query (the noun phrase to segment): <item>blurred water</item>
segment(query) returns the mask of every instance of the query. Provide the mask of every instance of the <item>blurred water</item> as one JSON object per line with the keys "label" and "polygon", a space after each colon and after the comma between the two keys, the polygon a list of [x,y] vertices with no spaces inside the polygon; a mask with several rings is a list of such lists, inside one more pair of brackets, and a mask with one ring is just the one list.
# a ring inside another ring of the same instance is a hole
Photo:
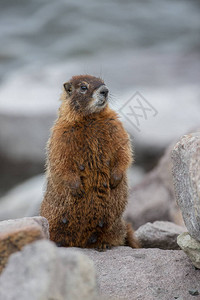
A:
{"label": "blurred water", "polygon": [[0,62],[1,66],[0,71],[1,82],[15,72],[25,74],[37,73],[50,68],[61,70],[67,76],[75,71],[84,72],[95,72],[99,75],[103,75],[111,81],[125,88],[131,85],[180,84],[187,82],[197,83],[200,75],[199,51],[200,47],[200,20],[199,16],[200,6],[198,1],[174,0],[141,0],[133,1],[129,0],[121,1],[112,0],[106,1],[88,0],[84,1],[46,0],[12,0],[8,1],[0,0]]}

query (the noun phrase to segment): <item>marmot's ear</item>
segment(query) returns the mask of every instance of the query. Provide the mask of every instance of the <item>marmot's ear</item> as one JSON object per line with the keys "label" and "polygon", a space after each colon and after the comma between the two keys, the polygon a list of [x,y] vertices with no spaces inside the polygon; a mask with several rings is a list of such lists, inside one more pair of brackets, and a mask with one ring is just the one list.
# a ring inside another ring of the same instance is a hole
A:
{"label": "marmot's ear", "polygon": [[70,95],[71,95],[73,91],[73,88],[72,83],[68,82],[63,84],[64,88],[69,96]]}

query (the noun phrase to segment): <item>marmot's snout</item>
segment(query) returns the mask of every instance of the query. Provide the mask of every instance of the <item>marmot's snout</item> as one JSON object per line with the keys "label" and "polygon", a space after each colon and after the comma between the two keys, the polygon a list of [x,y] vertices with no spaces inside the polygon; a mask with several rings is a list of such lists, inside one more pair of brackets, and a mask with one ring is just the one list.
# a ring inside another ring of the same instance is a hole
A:
{"label": "marmot's snout", "polygon": [[107,98],[109,90],[108,89],[105,85],[104,85],[99,88],[100,92],[99,90],[100,96],[104,96],[102,97]]}
{"label": "marmot's snout", "polygon": [[95,100],[94,105],[98,107],[104,107],[106,104],[107,103],[109,90],[108,89],[105,85],[102,85],[94,92],[93,97]]}

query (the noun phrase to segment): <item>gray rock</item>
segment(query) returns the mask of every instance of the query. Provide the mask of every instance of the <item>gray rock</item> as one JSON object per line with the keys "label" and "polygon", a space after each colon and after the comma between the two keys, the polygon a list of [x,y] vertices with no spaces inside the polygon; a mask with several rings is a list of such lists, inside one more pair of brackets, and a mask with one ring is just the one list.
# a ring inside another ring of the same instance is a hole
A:
{"label": "gray rock", "polygon": [[24,228],[34,226],[32,227],[37,227],[39,226],[42,236],[47,239],[49,238],[49,227],[47,219],[43,217],[39,216],[34,216],[36,217],[27,217],[19,219],[13,219],[2,221],[0,223],[0,235],[8,233],[12,231],[12,232],[17,231]]}
{"label": "gray rock", "polygon": [[157,220],[166,221],[170,221],[175,223],[181,225],[183,224],[182,217],[179,209],[176,203],[171,168],[172,170],[171,155],[171,151],[175,145],[173,144],[169,146],[164,155],[161,159],[157,167],[145,176],[141,183],[130,189],[129,194],[129,202],[125,213],[125,217],[127,221],[131,222],[134,228],[136,229],[140,226],[148,222],[153,222]]}
{"label": "gray rock", "polygon": [[49,224],[47,219],[43,217],[39,216],[36,216],[32,217],[27,217],[22,219],[22,220],[24,219],[26,221],[32,220],[37,223],[39,224],[42,229],[43,235],[44,233],[44,238],[49,239]]}
{"label": "gray rock", "polygon": [[172,250],[180,249],[177,243],[177,239],[178,235],[179,235],[185,231],[185,227],[179,226],[171,222],[161,221],[157,221],[153,223],[148,222],[140,227],[139,228],[135,233],[135,235],[140,242],[141,247],[144,248],[156,248]]}
{"label": "gray rock", "polygon": [[96,294],[96,279],[93,264],[88,257],[80,253],[75,253],[72,249],[68,251],[64,248],[57,248],[54,243],[47,241],[39,241],[25,247],[22,251],[14,254],[10,257],[7,268],[5,269],[0,278],[0,299],[9,300],[28,300],[63,300],[67,299],[74,300],[91,300],[95,298]]}
{"label": "gray rock", "polygon": [[75,250],[88,255],[88,257],[94,261],[97,273],[97,281],[100,294],[111,297],[114,299],[118,298],[134,300],[170,300],[175,299],[175,297],[183,298],[183,300],[194,300],[194,296],[190,295],[189,291],[194,290],[198,290],[200,293],[200,274],[199,270],[196,270],[189,259],[183,251],[179,250],[142,249],[132,249],[128,247],[117,247],[110,250],[100,253],[94,250],[89,250],[85,249],[81,250]]}
{"label": "gray rock", "polygon": [[177,239],[177,242],[178,244],[181,248],[187,255],[191,260],[192,262],[195,267],[200,269],[200,242],[191,237],[189,233],[185,232],[185,233],[180,234]]}
{"label": "gray rock", "polygon": [[31,217],[39,214],[39,208],[43,197],[45,186],[45,179],[43,175],[38,175],[26,181],[10,190],[6,195],[0,198],[0,221],[4,220],[11,219],[26,217]]}
{"label": "gray rock", "polygon": [[24,246],[37,240],[45,238],[49,238],[49,232],[48,227],[49,229],[48,223],[46,219],[42,217],[35,217],[33,218],[26,218],[14,220],[9,220],[0,222],[0,273],[4,269],[8,261],[9,256],[15,252],[21,250]]}
{"label": "gray rock", "polygon": [[183,218],[186,226],[191,236],[200,241],[200,132],[198,132],[183,136],[179,142],[177,143],[172,152],[173,172],[174,183],[176,195],[177,202],[182,212]]}

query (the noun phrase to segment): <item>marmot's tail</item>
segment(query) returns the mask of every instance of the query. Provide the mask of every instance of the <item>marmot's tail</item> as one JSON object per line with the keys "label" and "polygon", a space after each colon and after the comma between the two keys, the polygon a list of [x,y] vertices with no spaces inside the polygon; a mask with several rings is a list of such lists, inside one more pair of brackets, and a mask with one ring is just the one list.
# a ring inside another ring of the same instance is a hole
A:
{"label": "marmot's tail", "polygon": [[134,235],[134,232],[132,227],[130,223],[128,223],[127,225],[126,223],[127,236],[126,234],[125,245],[126,245],[132,248],[140,248],[140,246],[139,242]]}

